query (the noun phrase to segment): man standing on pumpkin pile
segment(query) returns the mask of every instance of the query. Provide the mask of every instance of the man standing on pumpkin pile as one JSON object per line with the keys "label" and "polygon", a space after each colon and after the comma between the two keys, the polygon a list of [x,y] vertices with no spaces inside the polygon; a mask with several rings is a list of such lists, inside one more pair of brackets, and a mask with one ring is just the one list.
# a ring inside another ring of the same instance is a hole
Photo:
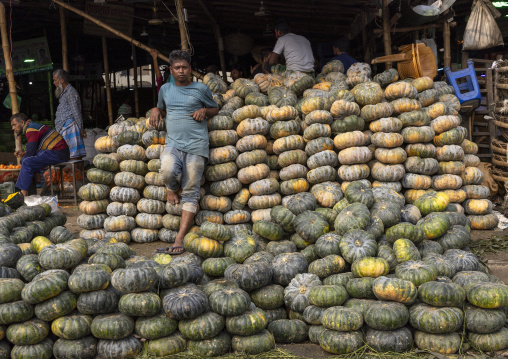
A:
{"label": "man standing on pumpkin pile", "polygon": [[202,83],[191,81],[191,57],[187,52],[180,50],[171,51],[169,59],[171,73],[176,83],[167,83],[162,86],[159,93],[157,107],[152,109],[149,122],[154,128],[165,117],[167,131],[165,148],[161,155],[161,166],[160,173],[167,188],[167,201],[174,205],[181,202],[177,192],[181,186],[182,215],[180,227],[174,243],[168,252],[172,254],[179,254],[184,252],[183,239],[191,227],[194,217],[198,210],[198,203],[200,195],[200,184],[209,154],[209,140],[206,119],[217,115],[219,110],[213,98],[211,90]]}
{"label": "man standing on pumpkin pile", "polygon": [[[268,57],[268,65],[271,66],[277,64],[281,53],[284,57],[286,62],[286,70],[291,71],[298,71],[303,72],[314,77],[314,58],[310,42],[304,37],[290,32],[290,28],[286,21],[280,19],[275,25],[275,35],[277,41],[273,50]],[[267,69],[263,68],[264,72],[268,73]]]}
{"label": "man standing on pumpkin pile", "polygon": [[14,154],[17,156],[24,156],[21,162],[21,170],[16,185],[21,191],[24,196],[27,196],[34,174],[38,173],[44,168],[48,166],[69,160],[69,149],[63,137],[57,132],[48,126],[33,122],[23,113],[19,113],[12,116],[10,122],[15,135],[20,136],[26,131],[27,144],[26,145],[26,152],[18,151]]}

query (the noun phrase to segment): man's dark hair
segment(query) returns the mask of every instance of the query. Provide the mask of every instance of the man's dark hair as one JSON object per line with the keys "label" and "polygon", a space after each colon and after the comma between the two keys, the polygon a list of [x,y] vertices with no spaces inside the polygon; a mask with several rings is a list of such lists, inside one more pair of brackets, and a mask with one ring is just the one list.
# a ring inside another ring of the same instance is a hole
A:
{"label": "man's dark hair", "polygon": [[174,50],[170,53],[169,58],[169,62],[171,66],[172,66],[175,61],[179,61],[182,60],[186,61],[190,66],[191,64],[191,57],[187,51],[179,50]]}
{"label": "man's dark hair", "polygon": [[28,116],[23,113],[18,113],[11,116],[10,121],[14,121],[13,120],[19,123],[21,122],[25,122],[29,119]]}
{"label": "man's dark hair", "polygon": [[212,73],[217,74],[219,70],[218,66],[216,65],[210,65],[205,69],[206,73]]}
{"label": "man's dark hair", "polygon": [[266,49],[268,48],[264,48],[260,51],[261,59],[262,60],[266,57],[268,57],[271,51],[272,50]]}
{"label": "man's dark hair", "polygon": [[242,73],[243,75],[244,71],[243,67],[239,64],[235,64],[232,68],[231,71],[236,70]]}
{"label": "man's dark hair", "polygon": [[335,47],[339,48],[342,52],[348,52],[349,50],[349,41],[344,39],[339,40],[335,41],[334,41],[332,45]]}
{"label": "man's dark hair", "polygon": [[63,82],[69,83],[70,81],[70,77],[67,71],[66,71],[62,69],[58,69],[54,71],[53,74],[54,75],[59,79],[63,79],[65,81]]}
{"label": "man's dark hair", "polygon": [[286,34],[290,32],[290,27],[288,23],[284,20],[283,19],[279,19],[274,25],[275,30],[279,30],[280,31],[284,34]]}

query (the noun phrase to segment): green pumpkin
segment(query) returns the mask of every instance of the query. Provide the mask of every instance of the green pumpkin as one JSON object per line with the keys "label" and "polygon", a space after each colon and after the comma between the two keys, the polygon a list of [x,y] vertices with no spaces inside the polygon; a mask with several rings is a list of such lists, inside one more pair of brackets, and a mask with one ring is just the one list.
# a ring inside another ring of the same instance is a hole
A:
{"label": "green pumpkin", "polygon": [[353,331],[341,332],[327,329],[323,331],[319,337],[319,344],[323,350],[333,354],[346,354],[351,353],[359,349],[364,345],[363,341],[364,337],[361,331]]}
{"label": "green pumpkin", "polygon": [[322,317],[323,313],[330,307],[319,307],[312,305],[309,306],[304,309],[303,313],[303,317],[304,321],[308,324],[315,325],[321,325],[322,321]]}
{"label": "green pumpkin", "polygon": [[91,325],[91,331],[93,335],[97,338],[101,339],[116,340],[122,339],[127,337],[134,331],[135,323],[133,319],[124,314],[118,313],[120,314],[109,314],[99,315],[94,318]]}
{"label": "green pumpkin", "polygon": [[39,343],[31,345],[15,345],[12,349],[10,358],[30,358],[45,359],[49,359],[53,357],[53,343],[51,339],[47,338]]}
{"label": "green pumpkin", "polygon": [[312,304],[318,307],[328,307],[339,306],[343,304],[348,298],[348,293],[344,287],[340,285],[324,285],[318,286],[312,288],[309,293],[309,299]]}
{"label": "green pumpkin", "polygon": [[264,330],[267,324],[267,320],[266,315],[263,310],[255,308],[248,310],[242,314],[226,318],[226,327],[227,331],[233,334],[237,335],[248,336],[259,333]]}
{"label": "green pumpkin", "polygon": [[112,291],[108,290],[98,290],[100,291],[95,291],[81,294],[78,298],[77,304],[77,308],[80,313],[90,315],[95,315],[105,313],[110,313],[115,311],[118,307],[118,298],[116,294]]}
{"label": "green pumpkin", "polygon": [[232,337],[231,343],[234,351],[241,352],[245,353],[249,355],[255,355],[260,353],[269,351],[275,347],[275,341],[273,336],[268,330],[263,330],[258,333],[253,335],[245,336],[236,335]]}
{"label": "green pumpkin", "polygon": [[212,312],[207,312],[195,318],[191,319],[181,320],[178,326],[179,330],[186,339],[195,340],[203,340],[211,338],[217,335],[221,332],[225,325],[225,321],[222,316],[216,313]]}
{"label": "green pumpkin", "polygon": [[28,320],[33,317],[34,313],[34,308],[29,302],[22,300],[6,303],[0,304],[0,325],[6,325],[18,322],[22,322]]}
{"label": "green pumpkin", "polygon": [[365,204],[361,203],[353,203],[345,207],[336,218],[334,223],[334,227],[337,234],[342,235],[351,230],[356,228],[361,229],[365,228],[369,224],[370,218],[370,212],[368,208]]}
{"label": "green pumpkin", "polygon": [[119,165],[118,161],[113,158],[108,154],[97,154],[94,158],[93,160],[93,164],[96,168],[107,171],[114,172],[118,170],[119,169]]}
{"label": "green pumpkin", "polygon": [[418,294],[418,298],[423,302],[432,306],[445,307],[457,307],[461,308],[465,302],[466,294],[465,290],[459,285],[455,283],[431,282],[426,282],[419,287]]}
{"label": "green pumpkin", "polygon": [[[215,312],[224,316],[231,316],[240,315],[248,309],[251,302],[249,295],[246,292],[239,288],[225,288],[212,293],[209,297],[210,308]],[[188,338],[194,340],[201,340],[206,338],[198,339]],[[209,336],[215,336],[217,334]]]}
{"label": "green pumpkin", "polygon": [[[117,358],[121,357],[128,358],[134,358],[141,352],[142,348],[142,344],[138,339],[131,335],[125,338],[117,340],[99,340],[97,347],[97,351],[98,357],[105,358]],[[146,352],[150,353],[150,342]]]}
{"label": "green pumpkin", "polygon": [[22,299],[32,304],[37,304],[56,296],[66,289],[67,289],[67,283],[69,276],[69,274],[63,270],[49,270],[37,275],[30,283],[26,284],[21,293]]}
{"label": "green pumpkin", "polygon": [[364,317],[365,322],[370,328],[378,330],[394,330],[403,327],[407,322],[409,318],[409,312],[405,305],[401,303],[377,301],[370,306],[365,312]]}
{"label": "green pumpkin", "polygon": [[154,316],[148,317],[141,317],[137,318],[135,325],[135,333],[141,337],[146,339],[151,340],[162,338],[171,335],[178,327],[178,323],[175,319],[169,318],[164,311]]}
{"label": "green pumpkin", "polygon": [[275,223],[262,220],[254,223],[253,227],[253,231],[264,238],[271,240],[279,240],[283,238],[284,232],[281,226]]}
{"label": "green pumpkin", "polygon": [[49,325],[45,322],[37,318],[33,318],[33,319],[20,323],[11,324],[7,329],[6,333],[6,337],[9,341],[15,345],[31,345],[39,343],[44,340],[49,333]]}
{"label": "green pumpkin", "polygon": [[508,328],[503,327],[499,330],[495,332],[487,334],[478,334],[473,332],[469,332],[468,339],[470,343],[474,349],[479,350],[483,352],[493,352],[502,350],[508,348]]}
{"label": "green pumpkin", "polygon": [[61,358],[78,359],[92,359],[96,357],[97,351],[97,341],[94,337],[90,336],[85,337],[74,340],[59,339],[54,343],[53,348],[53,354],[57,359]]}
{"label": "green pumpkin", "polygon": [[365,257],[360,259],[353,262],[351,269],[352,272],[355,277],[367,277],[378,278],[376,277],[387,275],[390,269],[388,262],[382,258],[369,257]]}
{"label": "green pumpkin", "polygon": [[345,261],[341,256],[337,255],[329,255],[321,259],[317,259],[310,263],[308,270],[308,273],[314,274],[323,279],[331,275],[339,273],[343,271],[346,265]]}
{"label": "green pumpkin", "polygon": [[462,327],[463,321],[463,313],[461,309],[452,307],[432,307],[422,303],[411,306],[410,311],[409,322],[415,329],[427,332],[433,334],[438,334],[451,333],[457,331]]}
{"label": "green pumpkin", "polygon": [[[345,233],[339,244],[340,249],[343,257],[348,263],[352,263],[362,258],[367,257],[374,257],[377,252],[377,243],[373,235],[364,231],[360,229],[352,229]],[[349,207],[355,204],[348,206]],[[343,212],[347,210],[345,209]]]}
{"label": "green pumpkin", "polygon": [[227,267],[232,264],[236,263],[235,259],[228,257],[222,257],[218,258],[208,258],[203,262],[202,267],[206,275],[216,277],[220,277],[224,276],[224,272]]}
{"label": "green pumpkin", "polygon": [[375,279],[372,284],[372,290],[376,298],[383,301],[392,301],[407,304],[412,304],[416,300],[418,292],[416,286],[412,282],[396,278],[390,278],[382,276]]}
{"label": "green pumpkin", "polygon": [[402,263],[408,261],[417,261],[421,260],[421,255],[414,243],[407,239],[403,238],[396,240],[393,244],[393,250],[397,259],[397,263]]}
{"label": "green pumpkin", "polygon": [[73,311],[76,307],[77,303],[77,296],[73,293],[69,291],[65,291],[60,294],[45,301],[36,305],[35,308],[35,315],[40,319],[48,322],[53,320],[57,318],[68,314]]}
{"label": "green pumpkin", "polygon": [[494,333],[501,329],[504,325],[506,321],[506,316],[502,309],[486,309],[480,308],[470,305],[466,305],[465,310],[465,324],[467,329],[472,332],[480,334],[485,334]]}
{"label": "green pumpkin", "polygon": [[436,239],[440,237],[446,233],[449,229],[451,224],[449,219],[446,214],[438,213],[433,214],[433,215],[423,218],[417,222],[417,226],[419,226],[423,231],[426,239]]}
{"label": "green pumpkin", "polygon": [[21,291],[25,285],[20,279],[14,278],[4,278],[0,280],[0,304],[12,302],[16,301],[21,300]]}
{"label": "green pumpkin", "polygon": [[468,301],[472,304],[478,307],[482,308],[491,309],[500,308],[508,306],[508,286],[504,284],[498,283],[475,283],[477,284],[472,284],[466,287],[467,297]]}
{"label": "green pumpkin", "polygon": [[395,276],[400,279],[406,280],[411,282],[417,287],[426,282],[434,281],[437,276],[437,270],[435,266],[431,264],[420,261],[407,261],[396,266],[395,271]]}
{"label": "green pumpkin", "polygon": [[389,228],[386,232],[386,238],[388,242],[393,243],[397,240],[401,238],[405,238],[410,240],[414,243],[417,244],[421,243],[424,239],[424,232],[422,228],[418,226],[412,225],[411,223],[403,222],[405,223],[400,223],[393,226]]}
{"label": "green pumpkin", "polygon": [[349,280],[346,286],[347,291],[350,296],[356,298],[361,298],[374,299],[375,297],[372,288],[374,278],[368,277],[364,277],[362,278],[353,278]]}
{"label": "green pumpkin", "polygon": [[126,315],[133,316],[152,316],[156,314],[160,311],[161,307],[161,301],[159,296],[154,293],[147,292],[143,293],[131,293],[123,295],[120,299],[118,304],[118,308],[120,312]]}
{"label": "green pumpkin", "polygon": [[267,328],[272,334],[276,343],[297,343],[305,341],[308,337],[308,328],[306,324],[301,320],[295,320],[282,319],[273,321],[269,324]]}
{"label": "green pumpkin", "polygon": [[264,310],[269,310],[278,308],[284,305],[284,287],[276,284],[272,284],[267,286],[257,289],[250,293],[251,299],[254,304],[258,307]]}
{"label": "green pumpkin", "polygon": [[76,313],[71,313],[71,314],[60,317],[54,320],[51,325],[51,329],[52,333],[64,339],[71,340],[79,339],[87,336],[91,334],[91,330],[90,328],[92,321],[92,317],[87,315]]}
{"label": "green pumpkin", "polygon": [[369,328],[366,333],[365,337],[365,341],[368,346],[377,352],[392,352],[401,353],[408,352],[411,348],[413,344],[413,337],[410,330],[406,327],[404,327],[391,331],[382,331]]}
{"label": "green pumpkin", "polygon": [[[201,357],[214,357],[226,354],[231,346],[231,339],[229,335],[223,332],[218,335],[214,337],[204,340],[194,341],[196,340],[189,340],[187,344],[189,351]],[[249,94],[247,97],[251,95]]]}
{"label": "green pumpkin", "polygon": [[298,215],[297,215],[293,222],[294,227],[296,232],[299,236],[305,240],[310,243],[315,243],[319,237],[329,231],[329,226],[327,221],[324,216],[316,212],[307,211]]}

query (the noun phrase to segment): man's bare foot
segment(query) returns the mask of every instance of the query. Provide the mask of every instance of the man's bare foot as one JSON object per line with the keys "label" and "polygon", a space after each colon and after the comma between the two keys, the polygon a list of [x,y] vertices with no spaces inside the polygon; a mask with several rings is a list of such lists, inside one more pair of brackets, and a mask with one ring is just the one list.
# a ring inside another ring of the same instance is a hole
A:
{"label": "man's bare foot", "polygon": [[174,244],[169,249],[167,253],[174,254],[180,254],[184,252],[185,250],[183,246],[183,239],[181,238],[176,238]]}
{"label": "man's bare foot", "polygon": [[176,192],[175,192],[168,190],[167,191],[167,202],[172,203],[170,204],[176,205],[178,202],[179,204],[179,198]]}

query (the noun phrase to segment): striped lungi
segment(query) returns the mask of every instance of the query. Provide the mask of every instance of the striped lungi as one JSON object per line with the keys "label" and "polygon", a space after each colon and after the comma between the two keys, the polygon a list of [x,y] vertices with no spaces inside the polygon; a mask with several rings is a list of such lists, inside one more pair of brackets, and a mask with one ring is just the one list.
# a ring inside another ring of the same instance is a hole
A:
{"label": "striped lungi", "polygon": [[74,119],[70,119],[65,122],[63,127],[60,133],[65,140],[69,148],[70,156],[71,160],[73,158],[83,157],[86,156],[86,152],[84,143],[81,137],[80,130],[75,120]]}

